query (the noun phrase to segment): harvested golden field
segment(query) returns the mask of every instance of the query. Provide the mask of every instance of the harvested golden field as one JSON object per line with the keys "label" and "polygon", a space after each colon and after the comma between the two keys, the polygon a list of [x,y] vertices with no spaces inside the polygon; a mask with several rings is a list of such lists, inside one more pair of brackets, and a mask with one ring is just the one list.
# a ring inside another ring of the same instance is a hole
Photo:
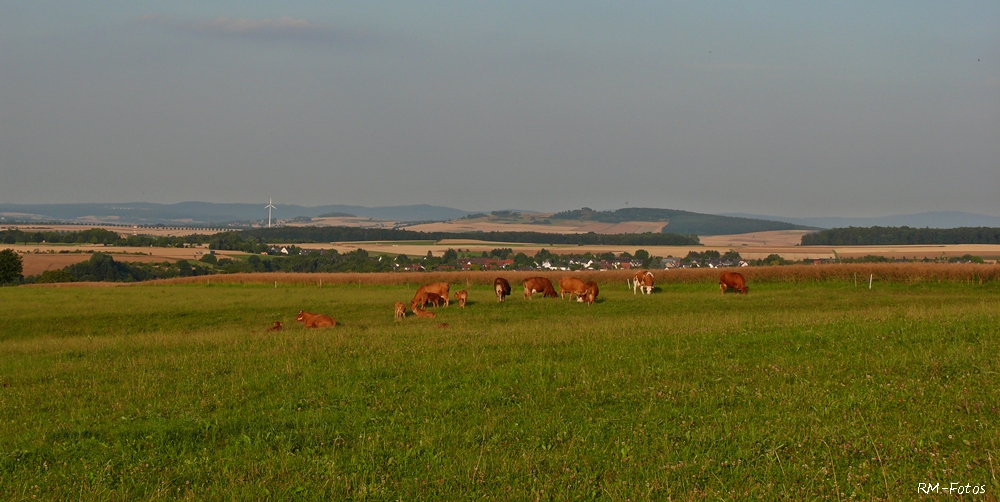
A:
{"label": "harvested golden field", "polygon": [[[23,275],[27,276],[40,274],[45,271],[61,269],[71,265],[89,260],[92,254],[86,253],[72,253],[58,254],[40,253],[38,254],[32,253],[22,254]],[[147,263],[152,262],[175,261],[148,255],[116,254],[113,256],[116,261],[128,262],[138,262]]]}
{"label": "harvested golden field", "polygon": [[659,233],[668,222],[641,222],[631,221],[629,222],[611,223],[591,222],[576,228],[576,233],[585,233],[592,232],[600,234],[652,233]]}
{"label": "harvested golden field", "polygon": [[802,236],[813,232],[809,230],[781,230],[775,231],[759,232],[740,234],[709,236],[700,236],[699,239],[703,245],[715,247],[766,246],[798,246],[801,242]]}
{"label": "harvested golden field", "polygon": [[453,221],[431,223],[409,226],[404,229],[423,232],[468,232],[472,231],[495,232],[535,232],[560,234],[581,233],[578,225],[554,224],[547,225],[524,223],[509,223],[475,220],[451,220]]}
{"label": "harvested golden field", "polygon": [[[57,270],[89,259],[93,253],[100,252],[112,254],[116,261],[145,263],[182,260],[198,260],[208,251],[207,247],[193,248],[123,247],[83,244],[20,244],[16,245],[2,245],[2,249],[12,249],[21,256],[23,269],[22,274],[26,276],[39,274],[47,270]],[[216,253],[220,256],[240,255],[244,253],[229,251],[221,251]]]}
{"label": "harvested golden field", "polygon": [[368,217],[359,217],[355,216],[351,217],[344,216],[342,217],[317,217],[313,218],[308,222],[301,222],[289,221],[281,223],[286,226],[295,227],[326,226],[361,227],[393,228],[397,222],[388,220],[381,220]]}

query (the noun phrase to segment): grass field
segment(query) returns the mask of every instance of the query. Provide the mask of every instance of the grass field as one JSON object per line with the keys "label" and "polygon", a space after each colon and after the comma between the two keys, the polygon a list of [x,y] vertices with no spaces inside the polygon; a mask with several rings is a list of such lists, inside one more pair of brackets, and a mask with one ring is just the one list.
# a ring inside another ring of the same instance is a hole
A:
{"label": "grass field", "polygon": [[[416,285],[296,281],[238,283],[143,284],[124,287],[0,288],[0,424],[0,499],[142,499],[487,500],[919,499],[918,483],[940,483],[940,495],[955,482],[997,499],[1000,389],[1000,281],[951,277],[904,281],[879,267],[873,290],[845,279],[849,272],[788,277],[750,274],[750,295],[720,294],[709,274],[659,282],[654,295],[636,296],[619,280],[605,282],[593,306],[551,299],[523,300],[516,284],[513,297],[499,305],[483,281],[455,274],[452,290],[470,289],[470,306],[437,308],[437,319],[392,320],[393,301],[408,301]],[[292,320],[299,309],[330,314],[341,324],[331,330],[306,330]],[[276,319],[288,325],[280,334],[263,332]]]}

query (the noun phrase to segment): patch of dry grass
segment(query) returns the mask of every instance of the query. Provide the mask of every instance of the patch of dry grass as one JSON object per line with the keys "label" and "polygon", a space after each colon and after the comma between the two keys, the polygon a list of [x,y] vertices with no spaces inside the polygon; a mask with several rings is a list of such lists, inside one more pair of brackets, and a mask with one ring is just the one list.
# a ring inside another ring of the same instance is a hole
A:
{"label": "patch of dry grass", "polygon": [[[867,280],[871,274],[874,281],[911,284],[928,281],[935,282],[985,283],[1000,280],[1000,265],[914,263],[891,263],[887,264],[839,264],[760,267],[744,267],[737,269],[686,269],[654,270],[656,284],[687,283],[715,283],[723,270],[741,272],[749,282],[773,282],[786,283],[822,281],[842,281],[849,282]],[[372,285],[417,285],[438,282],[472,285],[491,285],[496,277],[505,277],[515,289],[525,278],[537,276],[546,277],[556,283],[560,277],[573,276],[585,281],[593,280],[601,284],[619,282],[623,284],[634,275],[635,270],[616,270],[612,271],[481,271],[459,272],[345,273],[265,273],[218,275],[171,279],[153,282],[164,284],[207,283],[218,284],[270,284],[276,282],[282,285],[339,285],[343,284]]]}

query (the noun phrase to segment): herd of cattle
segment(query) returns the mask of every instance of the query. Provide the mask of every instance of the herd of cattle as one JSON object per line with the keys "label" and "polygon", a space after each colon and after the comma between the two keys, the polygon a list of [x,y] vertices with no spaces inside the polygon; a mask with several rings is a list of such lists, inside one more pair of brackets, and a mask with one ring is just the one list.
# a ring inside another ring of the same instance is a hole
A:
{"label": "herd of cattle", "polygon": [[[529,300],[536,294],[540,294],[544,297],[559,297],[564,299],[568,294],[572,299],[592,305],[599,294],[598,284],[594,281],[585,281],[572,277],[560,278],[558,294],[549,279],[542,277],[531,277],[523,281],[524,297]],[[448,306],[450,302],[450,284],[443,282],[424,285],[420,287],[409,304],[409,308],[418,318],[434,318],[437,314],[423,309],[429,304],[436,307],[441,305]],[[723,295],[729,288],[738,293],[746,294],[749,290],[742,274],[735,272],[722,272],[719,283]],[[336,326],[336,321],[328,315],[300,311],[296,317],[296,321],[302,322],[306,328],[319,328]],[[654,273],[647,271],[640,271],[635,273],[630,283],[634,293],[652,294],[654,282]],[[494,280],[494,289],[498,302],[503,302],[512,292],[510,284],[505,278],[499,277]],[[396,321],[406,318],[406,305],[398,300],[394,306],[394,314]],[[454,297],[463,309],[466,305],[469,295],[465,289],[455,293]],[[281,331],[283,327],[280,321],[276,321],[267,331]]]}

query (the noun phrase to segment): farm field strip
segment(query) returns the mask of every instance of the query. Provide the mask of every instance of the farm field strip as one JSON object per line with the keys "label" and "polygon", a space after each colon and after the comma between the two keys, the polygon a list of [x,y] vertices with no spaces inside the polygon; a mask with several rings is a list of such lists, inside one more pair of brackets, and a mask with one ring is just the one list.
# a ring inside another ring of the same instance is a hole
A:
{"label": "farm field strip", "polygon": [[[645,500],[722,498],[913,499],[919,482],[971,483],[995,497],[1000,491],[993,469],[998,455],[999,281],[896,281],[888,279],[871,290],[843,280],[752,278],[750,295],[720,294],[708,276],[658,283],[654,295],[636,296],[621,282],[605,282],[593,307],[558,299],[522,300],[517,283],[509,301],[497,304],[490,286],[452,274],[452,290],[469,289],[469,306],[432,309],[438,318],[392,320],[392,302],[410,300],[414,285],[344,284],[143,284],[127,287],[0,288],[4,324],[0,336],[0,419],[8,432],[0,438],[0,498],[112,498],[447,499],[599,498]],[[330,314],[343,326],[309,331],[292,321],[299,309]],[[264,333],[274,319],[287,324],[284,332]]]}

